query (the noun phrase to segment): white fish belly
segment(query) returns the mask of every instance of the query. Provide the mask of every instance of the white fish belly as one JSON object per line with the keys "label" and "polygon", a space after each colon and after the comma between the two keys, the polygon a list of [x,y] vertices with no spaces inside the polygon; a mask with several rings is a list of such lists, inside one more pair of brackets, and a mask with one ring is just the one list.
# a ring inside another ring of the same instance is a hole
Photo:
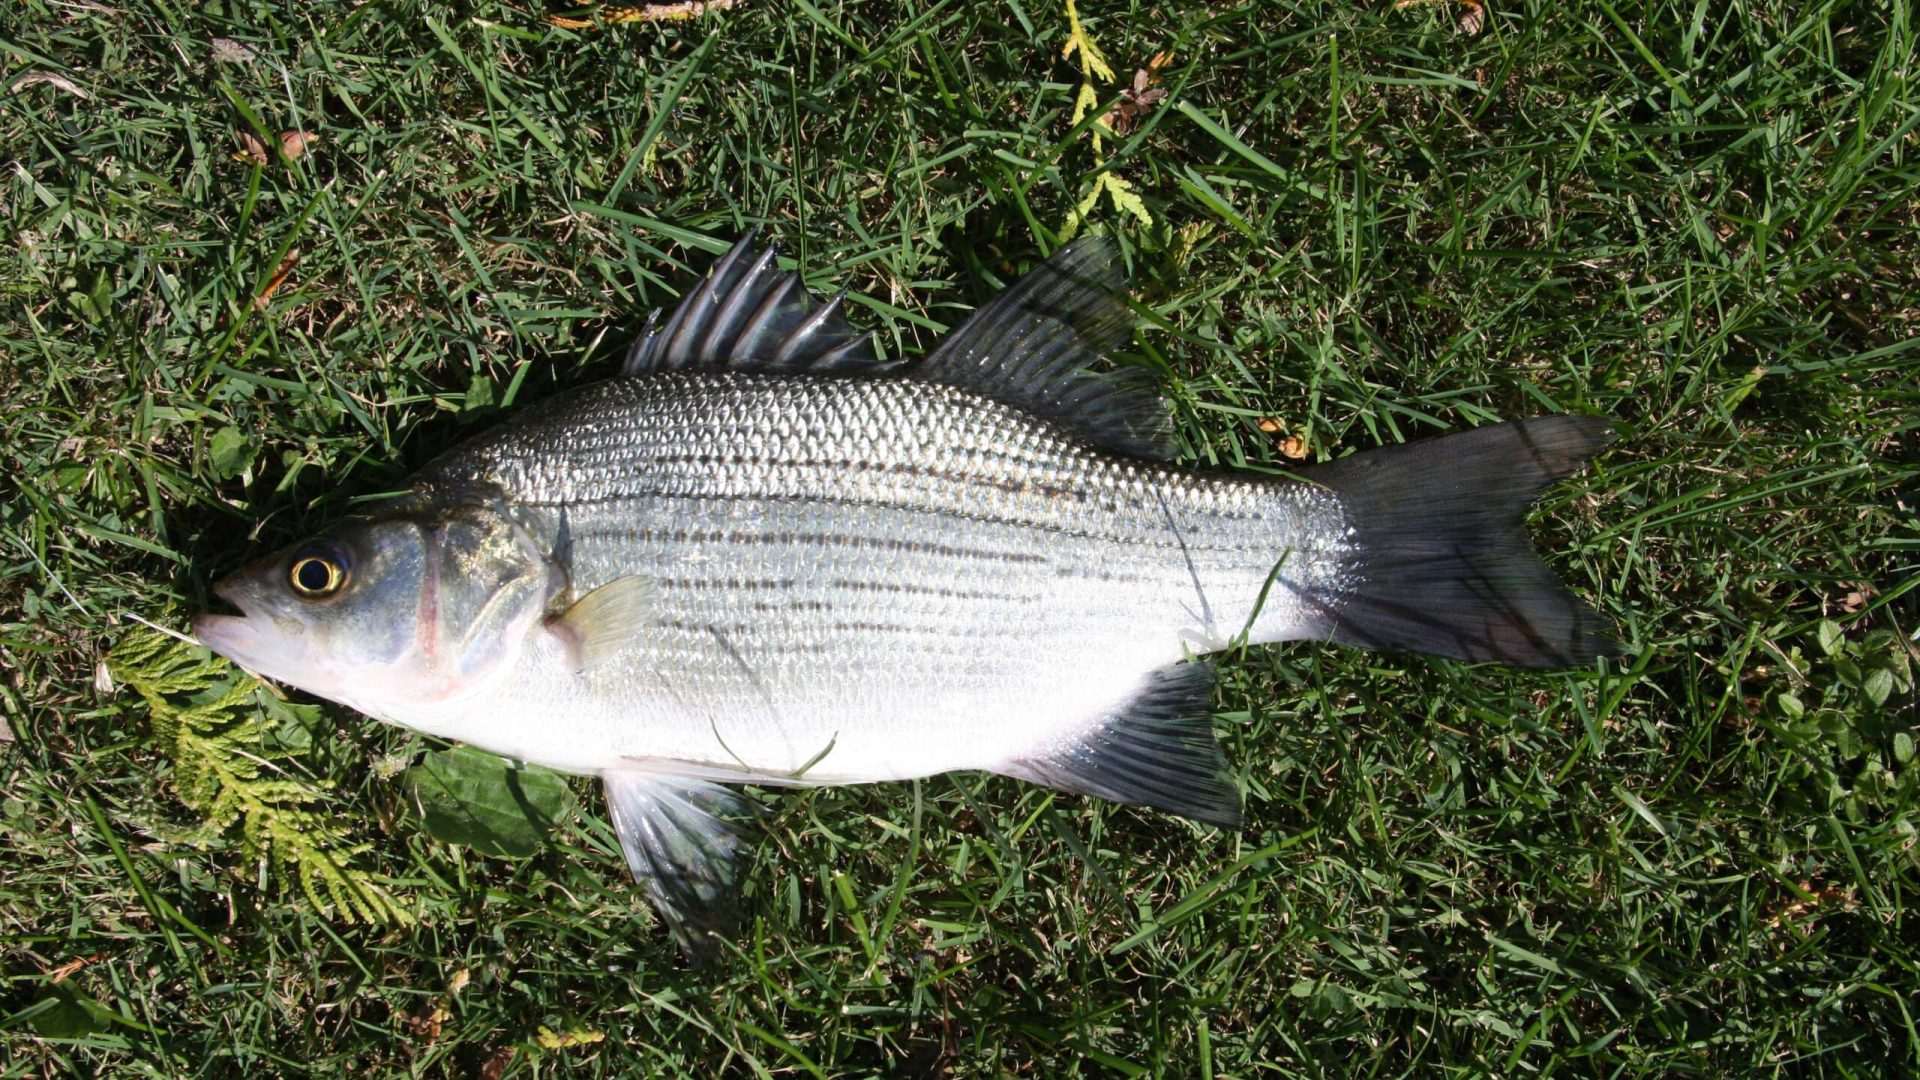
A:
{"label": "white fish belly", "polygon": [[514,676],[445,733],[527,761],[590,773],[637,761],[670,761],[777,782],[838,783],[904,779],[958,769],[991,769],[1089,728],[1137,694],[1152,670],[1222,646],[1254,626],[1253,641],[1297,635],[1305,625],[1282,586],[1254,620],[1255,604],[1286,544],[1221,543],[1197,528],[1182,538],[1072,538],[1010,522],[963,521],[923,511],[732,499],[655,500],[645,516],[574,513],[569,522],[579,592],[620,577],[642,575],[654,583],[651,627],[632,646],[593,671],[578,673],[556,639],[534,640]]}

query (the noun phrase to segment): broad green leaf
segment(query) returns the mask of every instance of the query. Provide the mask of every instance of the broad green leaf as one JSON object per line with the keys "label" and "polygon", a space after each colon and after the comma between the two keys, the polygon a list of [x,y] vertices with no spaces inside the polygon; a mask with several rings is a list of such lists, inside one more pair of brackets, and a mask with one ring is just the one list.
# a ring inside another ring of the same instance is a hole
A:
{"label": "broad green leaf", "polygon": [[1820,620],[1817,631],[1817,641],[1823,653],[1829,656],[1834,655],[1838,649],[1843,638],[1843,632],[1838,623],[1832,620]]}
{"label": "broad green leaf", "polygon": [[507,858],[527,857],[538,850],[551,826],[567,808],[570,796],[563,776],[537,766],[521,766],[477,749],[463,746],[427,754],[406,776],[428,832],[441,841],[469,846],[481,854]]}
{"label": "broad green leaf", "polygon": [[312,747],[314,733],[325,722],[323,710],[318,705],[296,703],[281,699],[263,690],[254,696],[262,711],[273,721],[272,727],[264,727],[261,733],[263,747],[270,753],[304,753]]}
{"label": "broad green leaf", "polygon": [[97,1002],[63,984],[53,986],[26,1014],[27,1025],[36,1033],[46,1038],[77,1039],[102,1031],[112,1025],[113,1013]]}
{"label": "broad green leaf", "polygon": [[1894,688],[1894,674],[1886,668],[1877,668],[1867,674],[1862,687],[1868,698],[1877,706],[1885,705]]}
{"label": "broad green leaf", "polygon": [[483,373],[475,373],[470,380],[465,396],[464,407],[465,411],[474,411],[489,408],[495,403],[494,385],[492,379]]}
{"label": "broad green leaf", "polygon": [[210,461],[217,476],[223,480],[239,476],[252,465],[256,449],[255,444],[234,426],[226,426],[217,431],[210,441],[209,448]]}

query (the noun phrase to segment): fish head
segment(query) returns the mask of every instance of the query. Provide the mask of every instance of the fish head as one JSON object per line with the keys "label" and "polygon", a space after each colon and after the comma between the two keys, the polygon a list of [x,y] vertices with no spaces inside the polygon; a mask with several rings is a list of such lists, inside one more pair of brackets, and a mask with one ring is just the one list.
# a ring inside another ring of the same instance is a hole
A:
{"label": "fish head", "polygon": [[483,690],[510,671],[531,633],[539,629],[551,598],[564,586],[564,576],[525,530],[505,515],[483,507],[465,506],[447,510],[403,511],[380,517],[349,519],[324,532],[255,561],[215,584],[213,592],[240,614],[204,614],[193,619],[193,632],[203,644],[251,671],[378,716],[457,699]]}

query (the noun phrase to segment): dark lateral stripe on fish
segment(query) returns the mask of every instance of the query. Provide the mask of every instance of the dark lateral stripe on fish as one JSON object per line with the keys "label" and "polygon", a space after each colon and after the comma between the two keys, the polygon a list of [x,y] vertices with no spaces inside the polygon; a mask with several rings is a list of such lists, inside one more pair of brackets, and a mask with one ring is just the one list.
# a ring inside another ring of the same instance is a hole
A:
{"label": "dark lateral stripe on fish", "polygon": [[[744,623],[721,627],[701,620],[663,620],[653,624],[657,629],[675,631],[688,635],[686,641],[677,647],[670,641],[662,641],[660,655],[670,657],[678,655],[699,660],[706,660],[726,655],[725,669],[737,666],[737,660],[718,647],[712,636],[716,630],[731,637],[743,637],[750,634],[754,624]],[[770,637],[753,641],[755,652],[775,652],[799,655],[824,653],[837,646],[825,639],[783,640]]]}
{"label": "dark lateral stripe on fish", "polygon": [[[1012,518],[986,515],[952,506],[810,494],[736,494],[725,492],[634,488],[613,496],[577,497],[568,501],[534,505],[578,507],[650,500],[798,502],[856,508],[876,508],[931,515],[970,524],[1037,531],[1067,538],[1129,546],[1181,551],[1189,555],[1235,555],[1267,551],[1268,546],[1250,539],[1236,543],[1211,543],[1195,530],[1179,531],[1156,529],[1125,533],[1078,529],[1035,518]],[[934,554],[965,554],[950,548],[931,546],[922,549]],[[617,530],[599,530],[576,535],[617,535]],[[749,542],[744,535],[724,537],[725,542]],[[653,535],[627,533],[628,539],[654,539]],[[1213,515],[1224,521],[1238,520],[1238,516]],[[1045,561],[1043,557],[1033,556],[1019,561]],[[1259,520],[1255,515],[1245,515],[1246,520]]]}
{"label": "dark lateral stripe on fish", "polygon": [[[978,629],[972,625],[944,623],[879,622],[855,620],[813,624],[825,630],[844,633],[896,634],[913,637],[942,638],[972,638],[978,636]],[[756,638],[755,647],[760,648],[759,631],[766,629],[762,624],[750,622],[720,624],[707,621],[680,619],[656,620],[652,625],[664,629],[679,631],[700,636],[710,636],[716,631],[729,637]]]}
{"label": "dark lateral stripe on fish", "polygon": [[[1090,504],[1108,515],[1138,510],[1153,513],[1157,504],[1112,490],[1085,489],[1038,480],[1023,474],[1058,466],[1058,462],[1039,455],[1026,458],[982,448],[970,451],[973,458],[987,460],[989,468],[974,471],[846,457],[826,458],[785,458],[771,455],[665,454],[645,457],[631,465],[695,467],[694,475],[706,478],[716,469],[819,470],[835,476],[858,476],[866,473],[932,480],[962,489],[983,486],[1008,494],[1054,498],[1070,496],[1075,503]],[[1220,500],[1182,505],[1182,512],[1216,524],[1231,525],[1260,520],[1257,500]],[[955,512],[942,507],[868,500],[844,500],[813,492],[757,493],[756,498],[817,498],[845,505],[896,505],[904,509],[927,509],[933,512]],[[565,500],[581,504],[660,496],[672,497],[686,494],[655,487],[626,488],[620,494]],[[1187,476],[1153,469],[1136,478],[1146,484],[1180,483]],[[1050,523],[1038,518],[1023,518],[1005,522],[1030,527],[1051,528]],[[1070,533],[1098,539],[1098,534]],[[719,492],[707,497],[727,497]]]}
{"label": "dark lateral stripe on fish", "polygon": [[1123,573],[1096,566],[1084,567],[1063,563],[1057,566],[1057,576],[1082,579],[1131,584],[1149,583],[1164,580],[1183,581],[1191,575],[1184,571],[1153,575]]}
{"label": "dark lateral stripe on fish", "polygon": [[681,530],[667,531],[644,529],[640,530],[598,530],[577,535],[622,535],[636,542],[672,544],[730,544],[764,546],[786,544],[796,544],[826,547],[845,547],[900,552],[921,553],[945,557],[1014,563],[1045,563],[1049,561],[1045,556],[1026,552],[1009,552],[986,549],[964,548],[911,540],[836,534],[790,532],[768,533],[739,533],[704,530]]}
{"label": "dark lateral stripe on fish", "polygon": [[[825,588],[852,591],[880,592],[897,595],[915,595],[964,600],[1032,602],[1041,598],[1032,594],[954,589],[946,586],[930,586],[901,582],[840,578],[826,583]],[[706,578],[682,577],[666,577],[655,579],[655,584],[664,589],[710,590],[727,589],[743,592],[782,591],[792,589],[801,583],[793,578],[742,578],[737,576]],[[799,605],[800,601],[792,601],[789,606]]]}
{"label": "dark lateral stripe on fish", "polygon": [[938,624],[921,624],[894,622],[841,621],[827,624],[829,629],[840,632],[886,634],[913,636],[972,639],[978,636],[979,629],[972,625]]}
{"label": "dark lateral stripe on fish", "polygon": [[724,589],[746,592],[772,591],[792,589],[797,583],[796,579],[790,578],[775,579],[730,577],[710,578],[668,577],[655,579],[655,584],[663,588],[673,588],[695,590]]}
{"label": "dark lateral stripe on fish", "polygon": [[825,601],[800,599],[785,601],[756,601],[751,604],[751,609],[757,612],[768,613],[786,611],[790,612],[797,611],[820,612],[831,610],[832,606]]}
{"label": "dark lateral stripe on fish", "polygon": [[828,588],[856,591],[880,592],[898,595],[917,595],[938,597],[944,599],[996,601],[1034,602],[1042,598],[1033,594],[951,589],[944,586],[927,586],[908,583],[872,580],[836,579],[828,583]]}
{"label": "dark lateral stripe on fish", "polygon": [[[889,463],[846,457],[789,458],[759,454],[726,455],[709,453],[663,454],[647,456],[643,462],[650,467],[690,467],[700,476],[710,475],[713,470],[763,468],[787,470],[816,469],[839,475],[875,474],[928,479],[961,487],[987,486],[1010,494],[1032,494],[1053,497],[1070,496],[1083,503],[1092,493],[1066,486],[1010,477],[1002,479],[987,472],[976,473],[956,472],[951,469],[910,463]],[[1005,473],[1018,471],[1004,468],[992,471]]]}
{"label": "dark lateral stripe on fish", "polygon": [[[576,538],[617,535],[633,542],[694,546],[707,543],[767,546],[793,542],[830,546],[859,546],[940,556],[964,557],[1031,563],[1047,561],[1043,557],[932,545],[882,538],[783,533],[779,534],[728,533],[693,530],[642,530],[576,530]],[[930,595],[946,598],[988,600],[1031,600],[1035,597],[1014,593],[996,593],[837,578],[831,586],[851,590],[867,590]],[[1058,562],[1055,566],[1055,576],[1115,583],[1136,584],[1170,580],[1177,584],[1185,582],[1191,574],[1182,566],[1158,575],[1120,572],[1099,564],[1079,565]],[[693,579],[664,579],[661,585],[684,583],[695,588],[708,587],[705,581]],[[712,579],[712,586],[719,587],[738,579]],[[1196,547],[1190,549],[1206,553],[1222,550]]]}

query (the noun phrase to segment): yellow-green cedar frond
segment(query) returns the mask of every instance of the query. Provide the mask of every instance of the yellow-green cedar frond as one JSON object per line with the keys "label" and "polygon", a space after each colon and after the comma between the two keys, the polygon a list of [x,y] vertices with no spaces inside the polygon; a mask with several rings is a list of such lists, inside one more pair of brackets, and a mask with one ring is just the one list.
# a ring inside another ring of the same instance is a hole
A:
{"label": "yellow-green cedar frond", "polygon": [[[1071,119],[1072,124],[1077,126],[1087,114],[1098,107],[1098,96],[1091,83],[1082,82],[1078,90]],[[1104,119],[1096,121],[1088,131],[1096,154],[1104,151],[1102,134],[1107,130]]]}
{"label": "yellow-green cedar frond", "polygon": [[1155,223],[1144,201],[1128,181],[1111,172],[1104,172],[1097,175],[1085,194],[1070,212],[1061,230],[1060,240],[1069,240],[1075,235],[1098,204],[1102,195],[1106,195],[1116,210],[1130,214],[1139,220],[1143,226],[1150,227]]}
{"label": "yellow-green cedar frond", "polygon": [[1108,171],[1100,176],[1101,186],[1107,191],[1116,210],[1132,214],[1146,227],[1152,227],[1154,221],[1143,200],[1128,181]]}
{"label": "yellow-green cedar frond", "polygon": [[1078,52],[1083,75],[1095,75],[1103,81],[1111,82],[1114,78],[1114,72],[1102,53],[1085,30],[1078,16],[1075,0],[1066,0],[1065,8],[1069,23],[1069,38],[1062,50],[1063,58],[1071,58]]}
{"label": "yellow-green cedar frond", "polygon": [[1070,212],[1060,231],[1060,241],[1065,242],[1071,240],[1078,232],[1089,214],[1096,206],[1104,187],[1096,182]]}
{"label": "yellow-green cedar frond", "polygon": [[274,725],[257,705],[258,682],[200,648],[145,629],[129,634],[106,657],[110,674],[145,700],[155,737],[174,764],[174,786],[179,799],[201,818],[196,825],[166,834],[169,841],[205,847],[238,825],[244,858],[260,866],[267,880],[293,878],[310,905],[349,921],[410,924],[416,919],[403,901],[352,860],[368,847],[350,842],[347,830],[315,809],[326,797],[320,788],[278,772],[264,740]]}
{"label": "yellow-green cedar frond", "polygon": [[[1075,0],[1066,0],[1065,9],[1068,21],[1068,39],[1062,50],[1063,59],[1078,56],[1083,81],[1077,89],[1071,114],[1071,124],[1077,126],[1099,107],[1099,95],[1094,86],[1094,80],[1110,82],[1115,78],[1114,71],[1079,19]],[[1069,213],[1060,230],[1063,242],[1076,234],[1099,204],[1104,193],[1115,210],[1133,216],[1145,227],[1153,227],[1154,220],[1144,201],[1129,182],[1108,170],[1095,175],[1088,190]],[[1087,127],[1087,135],[1096,156],[1105,155],[1105,137],[1116,136],[1103,115]]]}

